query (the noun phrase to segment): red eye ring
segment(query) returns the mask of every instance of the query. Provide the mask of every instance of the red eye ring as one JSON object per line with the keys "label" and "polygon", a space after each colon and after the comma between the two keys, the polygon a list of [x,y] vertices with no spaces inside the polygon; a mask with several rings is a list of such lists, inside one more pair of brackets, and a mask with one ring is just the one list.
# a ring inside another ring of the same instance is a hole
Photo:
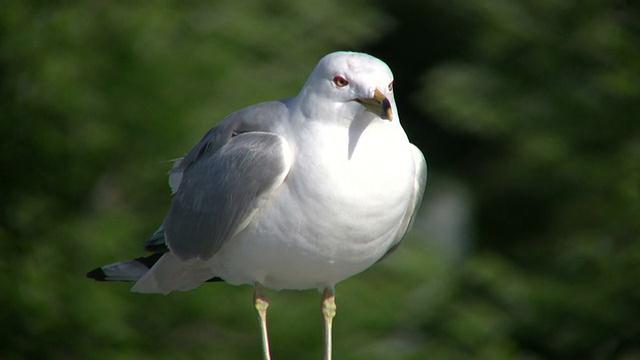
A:
{"label": "red eye ring", "polygon": [[341,76],[335,76],[333,79],[333,83],[339,88],[341,88],[347,86],[349,83],[350,82],[343,77]]}

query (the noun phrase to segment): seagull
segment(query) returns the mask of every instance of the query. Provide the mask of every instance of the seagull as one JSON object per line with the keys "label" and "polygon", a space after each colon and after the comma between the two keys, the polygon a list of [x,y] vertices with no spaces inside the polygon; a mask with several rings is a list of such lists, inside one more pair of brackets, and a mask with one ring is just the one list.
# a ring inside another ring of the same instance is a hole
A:
{"label": "seagull", "polygon": [[220,280],[233,285],[248,284],[254,286],[254,305],[257,311],[261,334],[263,359],[271,359],[267,323],[268,301],[262,289],[317,289],[322,292],[321,309],[324,321],[324,359],[332,359],[332,323],[336,313],[335,284],[361,272],[384,259],[396,249],[412,226],[423,196],[427,175],[425,158],[419,149],[410,143],[400,123],[393,92],[394,79],[391,70],[383,61],[363,53],[334,51],[321,59],[296,97],[253,105],[230,114],[211,130],[181,159],[177,160],[169,174],[169,183],[173,192],[172,203],[161,226],[143,245],[153,255],[104,266],[87,273],[88,277],[101,281],[136,281],[131,291],[143,293],[164,293],[191,290],[208,281]]}

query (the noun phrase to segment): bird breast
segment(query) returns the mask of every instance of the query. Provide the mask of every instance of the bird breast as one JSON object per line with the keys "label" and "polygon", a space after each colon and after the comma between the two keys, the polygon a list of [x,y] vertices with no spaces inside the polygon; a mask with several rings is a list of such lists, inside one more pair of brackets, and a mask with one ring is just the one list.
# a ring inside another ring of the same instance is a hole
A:
{"label": "bird breast", "polygon": [[319,134],[303,146],[297,146],[296,138],[289,138],[296,157],[284,183],[255,215],[250,225],[222,248],[213,261],[215,273],[232,283],[246,283],[259,282],[268,287],[293,289],[320,288],[331,285],[366,269],[384,255],[396,237],[408,207],[413,188],[415,170],[407,137],[399,125],[383,121],[369,124],[359,135],[354,148],[350,149],[350,136],[344,128],[325,126],[312,130]]}

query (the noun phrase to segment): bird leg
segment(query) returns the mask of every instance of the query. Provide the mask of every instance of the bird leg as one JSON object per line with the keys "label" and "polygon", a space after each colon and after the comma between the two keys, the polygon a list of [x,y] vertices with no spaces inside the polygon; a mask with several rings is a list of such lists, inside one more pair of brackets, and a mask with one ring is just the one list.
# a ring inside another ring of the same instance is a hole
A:
{"label": "bird leg", "polygon": [[254,305],[258,313],[260,327],[261,329],[263,360],[271,360],[269,340],[268,334],[267,323],[267,310],[269,303],[262,291],[262,285],[257,282],[254,286]]}
{"label": "bird leg", "polygon": [[326,287],[323,293],[322,303],[321,307],[323,315],[324,321],[324,360],[331,360],[332,356],[332,323],[334,316],[335,318],[336,310],[335,295],[333,287]]}

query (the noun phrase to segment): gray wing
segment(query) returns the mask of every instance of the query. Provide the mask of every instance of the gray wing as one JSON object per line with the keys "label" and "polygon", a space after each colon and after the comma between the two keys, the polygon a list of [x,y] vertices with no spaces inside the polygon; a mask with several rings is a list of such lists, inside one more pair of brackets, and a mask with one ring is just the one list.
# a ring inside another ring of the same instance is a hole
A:
{"label": "gray wing", "polygon": [[387,251],[377,262],[379,262],[385,259],[399,247],[406,234],[411,230],[422,201],[424,194],[427,178],[427,166],[426,161],[421,151],[415,146],[415,145],[410,144],[415,166],[415,175],[413,192],[409,203],[408,208],[396,238]]}
{"label": "gray wing", "polygon": [[250,222],[256,212],[282,183],[289,171],[292,160],[291,150],[286,139],[277,133],[279,119],[286,115],[286,107],[281,103],[275,102],[257,105],[232,114],[210,132],[182,159],[175,164],[170,174],[170,184],[175,194],[171,206],[162,226],[145,244],[146,250],[159,251],[166,244],[176,256],[184,260],[192,258],[208,259],[216,253],[228,239],[244,229]]}

